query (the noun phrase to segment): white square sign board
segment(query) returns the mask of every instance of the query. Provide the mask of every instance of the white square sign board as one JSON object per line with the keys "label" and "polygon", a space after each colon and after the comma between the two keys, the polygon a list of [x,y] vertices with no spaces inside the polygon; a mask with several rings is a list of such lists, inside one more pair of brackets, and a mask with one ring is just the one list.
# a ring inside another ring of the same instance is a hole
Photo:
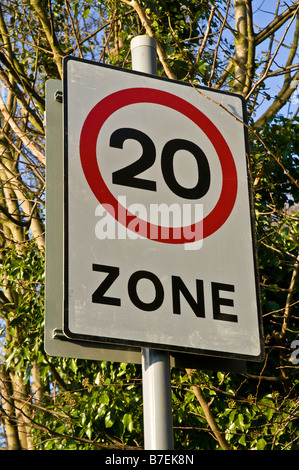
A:
{"label": "white square sign board", "polygon": [[68,338],[188,352],[260,361],[263,354],[260,307],[251,197],[248,171],[245,105],[240,96],[175,81],[68,57],[64,61],[64,137],[65,159],[64,177],[65,219],[64,333]]}

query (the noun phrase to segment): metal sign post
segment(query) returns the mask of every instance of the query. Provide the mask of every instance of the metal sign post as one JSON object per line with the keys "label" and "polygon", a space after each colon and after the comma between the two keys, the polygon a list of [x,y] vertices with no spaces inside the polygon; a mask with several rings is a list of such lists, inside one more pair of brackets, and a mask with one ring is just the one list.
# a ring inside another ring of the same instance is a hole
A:
{"label": "metal sign post", "polygon": [[[145,348],[142,348],[143,402],[144,430],[144,446],[145,450],[173,450],[173,445],[172,409],[171,396],[170,369],[170,356],[168,352]],[[137,36],[131,41],[132,67],[133,70],[154,75],[157,73],[156,48],[156,43],[155,39],[148,36]]]}

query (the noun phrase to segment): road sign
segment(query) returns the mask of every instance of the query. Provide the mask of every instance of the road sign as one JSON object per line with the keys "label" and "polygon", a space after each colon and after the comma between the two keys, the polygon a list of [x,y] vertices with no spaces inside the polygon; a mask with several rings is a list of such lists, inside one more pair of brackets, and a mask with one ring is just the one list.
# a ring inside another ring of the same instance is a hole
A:
{"label": "road sign", "polygon": [[[46,82],[46,156],[47,160],[46,177],[46,274],[44,346],[47,353],[52,356],[78,358],[88,360],[141,363],[140,349],[118,345],[105,345],[88,341],[71,340],[65,337],[62,332],[63,318],[63,306],[64,290],[63,283],[64,279],[63,272],[63,201],[64,197],[63,192],[63,108],[61,103],[62,91],[62,81],[51,79]],[[172,357],[172,364],[181,367],[179,357],[177,362]]]}
{"label": "road sign", "polygon": [[175,351],[257,360],[262,356],[258,288],[249,179],[247,171],[245,113],[243,99],[237,95],[192,86],[182,83],[68,57],[64,60],[65,212],[65,295],[64,334],[71,339],[95,342],[150,347]]}

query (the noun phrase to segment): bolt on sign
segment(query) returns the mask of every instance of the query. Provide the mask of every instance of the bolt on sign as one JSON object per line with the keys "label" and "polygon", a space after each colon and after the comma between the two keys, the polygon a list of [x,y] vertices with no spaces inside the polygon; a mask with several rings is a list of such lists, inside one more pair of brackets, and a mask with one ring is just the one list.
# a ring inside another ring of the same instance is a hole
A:
{"label": "bolt on sign", "polygon": [[64,181],[65,215],[64,333],[68,338],[95,342],[127,345],[251,360],[261,360],[262,354],[260,307],[250,184],[249,180],[245,105],[241,96],[131,71],[68,57],[64,61],[64,140],[65,156]]}

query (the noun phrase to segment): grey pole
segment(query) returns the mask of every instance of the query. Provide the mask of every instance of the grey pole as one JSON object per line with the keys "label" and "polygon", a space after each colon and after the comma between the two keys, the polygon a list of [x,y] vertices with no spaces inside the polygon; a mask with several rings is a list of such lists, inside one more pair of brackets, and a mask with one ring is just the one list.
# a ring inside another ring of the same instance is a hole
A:
{"label": "grey pole", "polygon": [[155,38],[145,35],[134,37],[131,41],[132,70],[133,70],[155,75],[157,74],[156,44]]}
{"label": "grey pole", "polygon": [[143,409],[144,431],[144,446],[145,450],[173,450],[173,428],[172,417],[171,394],[170,369],[170,364],[169,353],[152,349],[143,348],[142,351],[142,367],[143,389]]}
{"label": "grey pole", "polygon": [[[171,391],[170,368],[170,356],[168,352],[160,351],[152,349],[144,348],[142,352],[143,403],[144,437],[144,446],[145,450],[173,450],[173,431],[172,414]],[[156,43],[155,39],[145,35],[133,38],[131,42],[132,66],[133,70],[155,75],[157,74]]]}

